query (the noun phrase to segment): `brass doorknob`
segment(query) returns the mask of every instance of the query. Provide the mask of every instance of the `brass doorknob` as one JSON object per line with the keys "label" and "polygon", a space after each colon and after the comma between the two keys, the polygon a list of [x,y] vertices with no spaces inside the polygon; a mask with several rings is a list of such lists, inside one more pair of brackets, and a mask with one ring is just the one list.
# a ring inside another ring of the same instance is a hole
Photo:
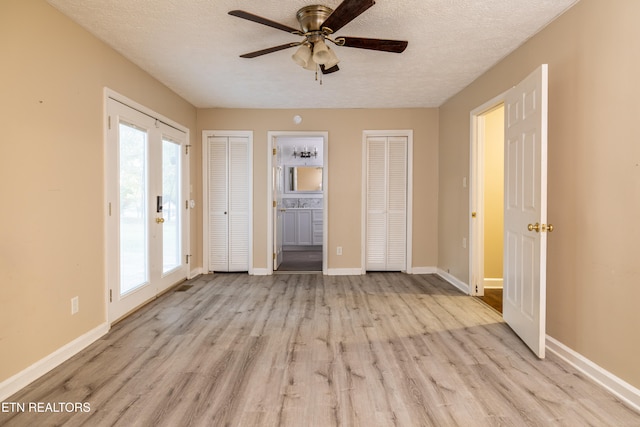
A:
{"label": "brass doorknob", "polygon": [[552,224],[548,224],[548,225],[543,224],[542,226],[542,230],[543,232],[545,231],[550,233],[553,232],[554,228],[554,227]]}
{"label": "brass doorknob", "polygon": [[540,231],[540,227],[539,223],[534,223],[536,224],[528,224],[528,227],[527,227],[529,231],[533,231],[538,232]]}
{"label": "brass doorknob", "polygon": [[164,222],[164,218],[160,217],[161,218],[156,218],[156,223],[162,223]]}

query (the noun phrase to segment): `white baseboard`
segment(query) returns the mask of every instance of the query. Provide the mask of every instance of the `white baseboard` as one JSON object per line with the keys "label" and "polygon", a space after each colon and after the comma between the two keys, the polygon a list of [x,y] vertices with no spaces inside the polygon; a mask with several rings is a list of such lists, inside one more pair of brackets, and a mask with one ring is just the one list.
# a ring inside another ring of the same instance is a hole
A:
{"label": "white baseboard", "polygon": [[437,274],[438,270],[437,267],[413,267],[411,270],[411,274]]}
{"label": "white baseboard", "polygon": [[188,279],[192,279],[197,276],[202,274],[202,270],[203,271],[201,267],[199,267],[189,271]]}
{"label": "white baseboard", "polygon": [[489,289],[502,289],[503,287],[503,278],[484,278],[483,281],[483,287]]}
{"label": "white baseboard", "polygon": [[327,275],[339,276],[340,275],[360,275],[364,274],[362,269],[360,268],[337,268],[339,269],[333,268],[329,268],[327,271]]}
{"label": "white baseboard", "polygon": [[78,353],[103,336],[109,331],[109,327],[108,323],[104,323],[70,342],[22,371],[0,383],[0,401],[3,401],[29,384]]}
{"label": "white baseboard", "polygon": [[269,275],[269,270],[266,268],[253,268],[251,272],[250,273],[251,275],[260,276],[264,276]]}
{"label": "white baseboard", "polygon": [[464,293],[468,295],[470,294],[469,285],[460,280],[454,276],[438,268],[436,274],[437,274]]}
{"label": "white baseboard", "polygon": [[555,339],[547,335],[546,338],[546,349],[559,357],[580,371],[594,381],[635,409],[640,412],[640,390],[609,372]]}

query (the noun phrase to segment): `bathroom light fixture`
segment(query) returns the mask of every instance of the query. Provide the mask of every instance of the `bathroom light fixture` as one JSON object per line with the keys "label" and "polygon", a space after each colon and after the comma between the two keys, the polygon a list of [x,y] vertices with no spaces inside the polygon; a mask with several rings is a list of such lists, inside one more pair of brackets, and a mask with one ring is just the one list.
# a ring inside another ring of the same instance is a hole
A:
{"label": "bathroom light fixture", "polygon": [[308,147],[306,146],[304,147],[302,151],[297,151],[297,147],[294,146],[293,153],[294,158],[299,156],[301,158],[308,158],[312,157],[312,156],[317,158],[318,152],[318,151],[317,147],[313,147],[313,151],[310,151]]}

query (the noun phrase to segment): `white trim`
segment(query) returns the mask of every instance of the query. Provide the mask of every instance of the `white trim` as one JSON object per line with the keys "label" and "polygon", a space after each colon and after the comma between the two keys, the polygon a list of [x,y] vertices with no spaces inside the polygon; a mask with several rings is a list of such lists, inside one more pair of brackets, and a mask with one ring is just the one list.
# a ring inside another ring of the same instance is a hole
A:
{"label": "white trim", "polygon": [[636,388],[588,359],[550,336],[546,334],[546,347],[548,351],[556,355],[584,374],[588,377],[635,409],[640,412],[640,389]]}
{"label": "white trim", "polygon": [[253,270],[251,274],[257,276],[265,276],[270,274],[267,268],[253,268]]}
{"label": "white trim", "polygon": [[470,295],[470,288],[468,284],[464,282],[447,272],[439,268],[438,267],[437,274],[445,280],[457,288],[465,294]]}
{"label": "white trim", "polygon": [[502,289],[503,287],[503,278],[484,278],[483,281],[483,289]]}
{"label": "white trim", "polygon": [[333,269],[328,269],[328,270],[327,274],[331,276],[360,275],[362,275],[366,273],[360,268],[335,268]]}
{"label": "white trim", "polygon": [[323,161],[323,189],[322,193],[323,197],[323,256],[322,271],[324,275],[329,275],[328,260],[328,232],[329,190],[328,179],[329,165],[328,161],[329,157],[329,133],[326,131],[267,131],[267,175],[266,179],[267,203],[267,244],[266,249],[267,271],[267,275],[273,274],[274,231],[273,222],[273,180],[272,176],[273,162],[272,150],[278,137],[319,137],[323,138],[323,151],[322,155]]}
{"label": "white trim", "polygon": [[106,106],[107,98],[111,98],[143,113],[144,114],[151,116],[180,131],[186,134],[187,138],[187,145],[189,142],[189,128],[186,127],[139,103],[107,87],[104,88],[105,102],[105,108]]}
{"label": "white trim", "polygon": [[47,356],[41,359],[25,369],[0,383],[0,401],[6,400],[9,397],[61,364],[69,359],[106,334],[109,330],[109,324],[105,322],[63,346]]}
{"label": "white trim", "polygon": [[[469,291],[469,295],[483,295],[483,288],[484,284],[481,279],[484,275],[484,229],[479,225],[484,223],[484,200],[482,196],[484,192],[484,157],[478,154],[484,152],[484,141],[482,137],[483,133],[480,129],[484,127],[483,115],[504,103],[507,91],[506,91],[470,111],[470,145],[469,200]],[[476,218],[472,217],[472,212],[476,212]]]}
{"label": "white trim", "polygon": [[248,138],[249,148],[248,170],[249,176],[249,201],[250,199],[249,214],[248,273],[253,275],[253,214],[254,210],[253,197],[253,131],[217,130],[203,130],[201,143],[202,147],[202,199],[203,237],[202,270],[206,273],[210,272],[209,265],[209,260],[208,223],[208,178],[209,174],[208,157],[208,149],[207,138],[210,136],[235,137],[244,137]]}
{"label": "white trim", "polygon": [[398,136],[407,138],[407,189],[406,212],[406,248],[405,273],[412,274],[412,239],[413,233],[412,229],[413,217],[413,129],[407,129],[403,130],[363,130],[362,135],[362,149],[361,156],[362,164],[361,189],[362,193],[361,204],[361,270],[366,273],[366,193],[367,189],[366,180],[367,167],[366,150],[367,137],[373,137],[377,136],[384,137]]}
{"label": "white trim", "polygon": [[438,268],[436,267],[413,267],[410,274],[437,274],[438,272]]}

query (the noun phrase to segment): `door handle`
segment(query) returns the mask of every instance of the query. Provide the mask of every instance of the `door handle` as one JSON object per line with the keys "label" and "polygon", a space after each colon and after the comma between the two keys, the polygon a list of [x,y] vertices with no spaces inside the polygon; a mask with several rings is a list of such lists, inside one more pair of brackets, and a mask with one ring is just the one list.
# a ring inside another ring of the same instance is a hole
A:
{"label": "door handle", "polygon": [[542,224],[541,228],[542,232],[546,232],[545,231],[549,233],[553,232],[554,228],[553,224],[547,224],[549,225]]}
{"label": "door handle", "polygon": [[528,224],[528,227],[527,227],[529,231],[533,231],[538,232],[540,231],[540,227],[539,223],[536,222],[535,224]]}
{"label": "door handle", "polygon": [[165,219],[164,221],[164,218],[160,217],[155,219],[156,223],[161,224],[159,223],[164,223]]}

